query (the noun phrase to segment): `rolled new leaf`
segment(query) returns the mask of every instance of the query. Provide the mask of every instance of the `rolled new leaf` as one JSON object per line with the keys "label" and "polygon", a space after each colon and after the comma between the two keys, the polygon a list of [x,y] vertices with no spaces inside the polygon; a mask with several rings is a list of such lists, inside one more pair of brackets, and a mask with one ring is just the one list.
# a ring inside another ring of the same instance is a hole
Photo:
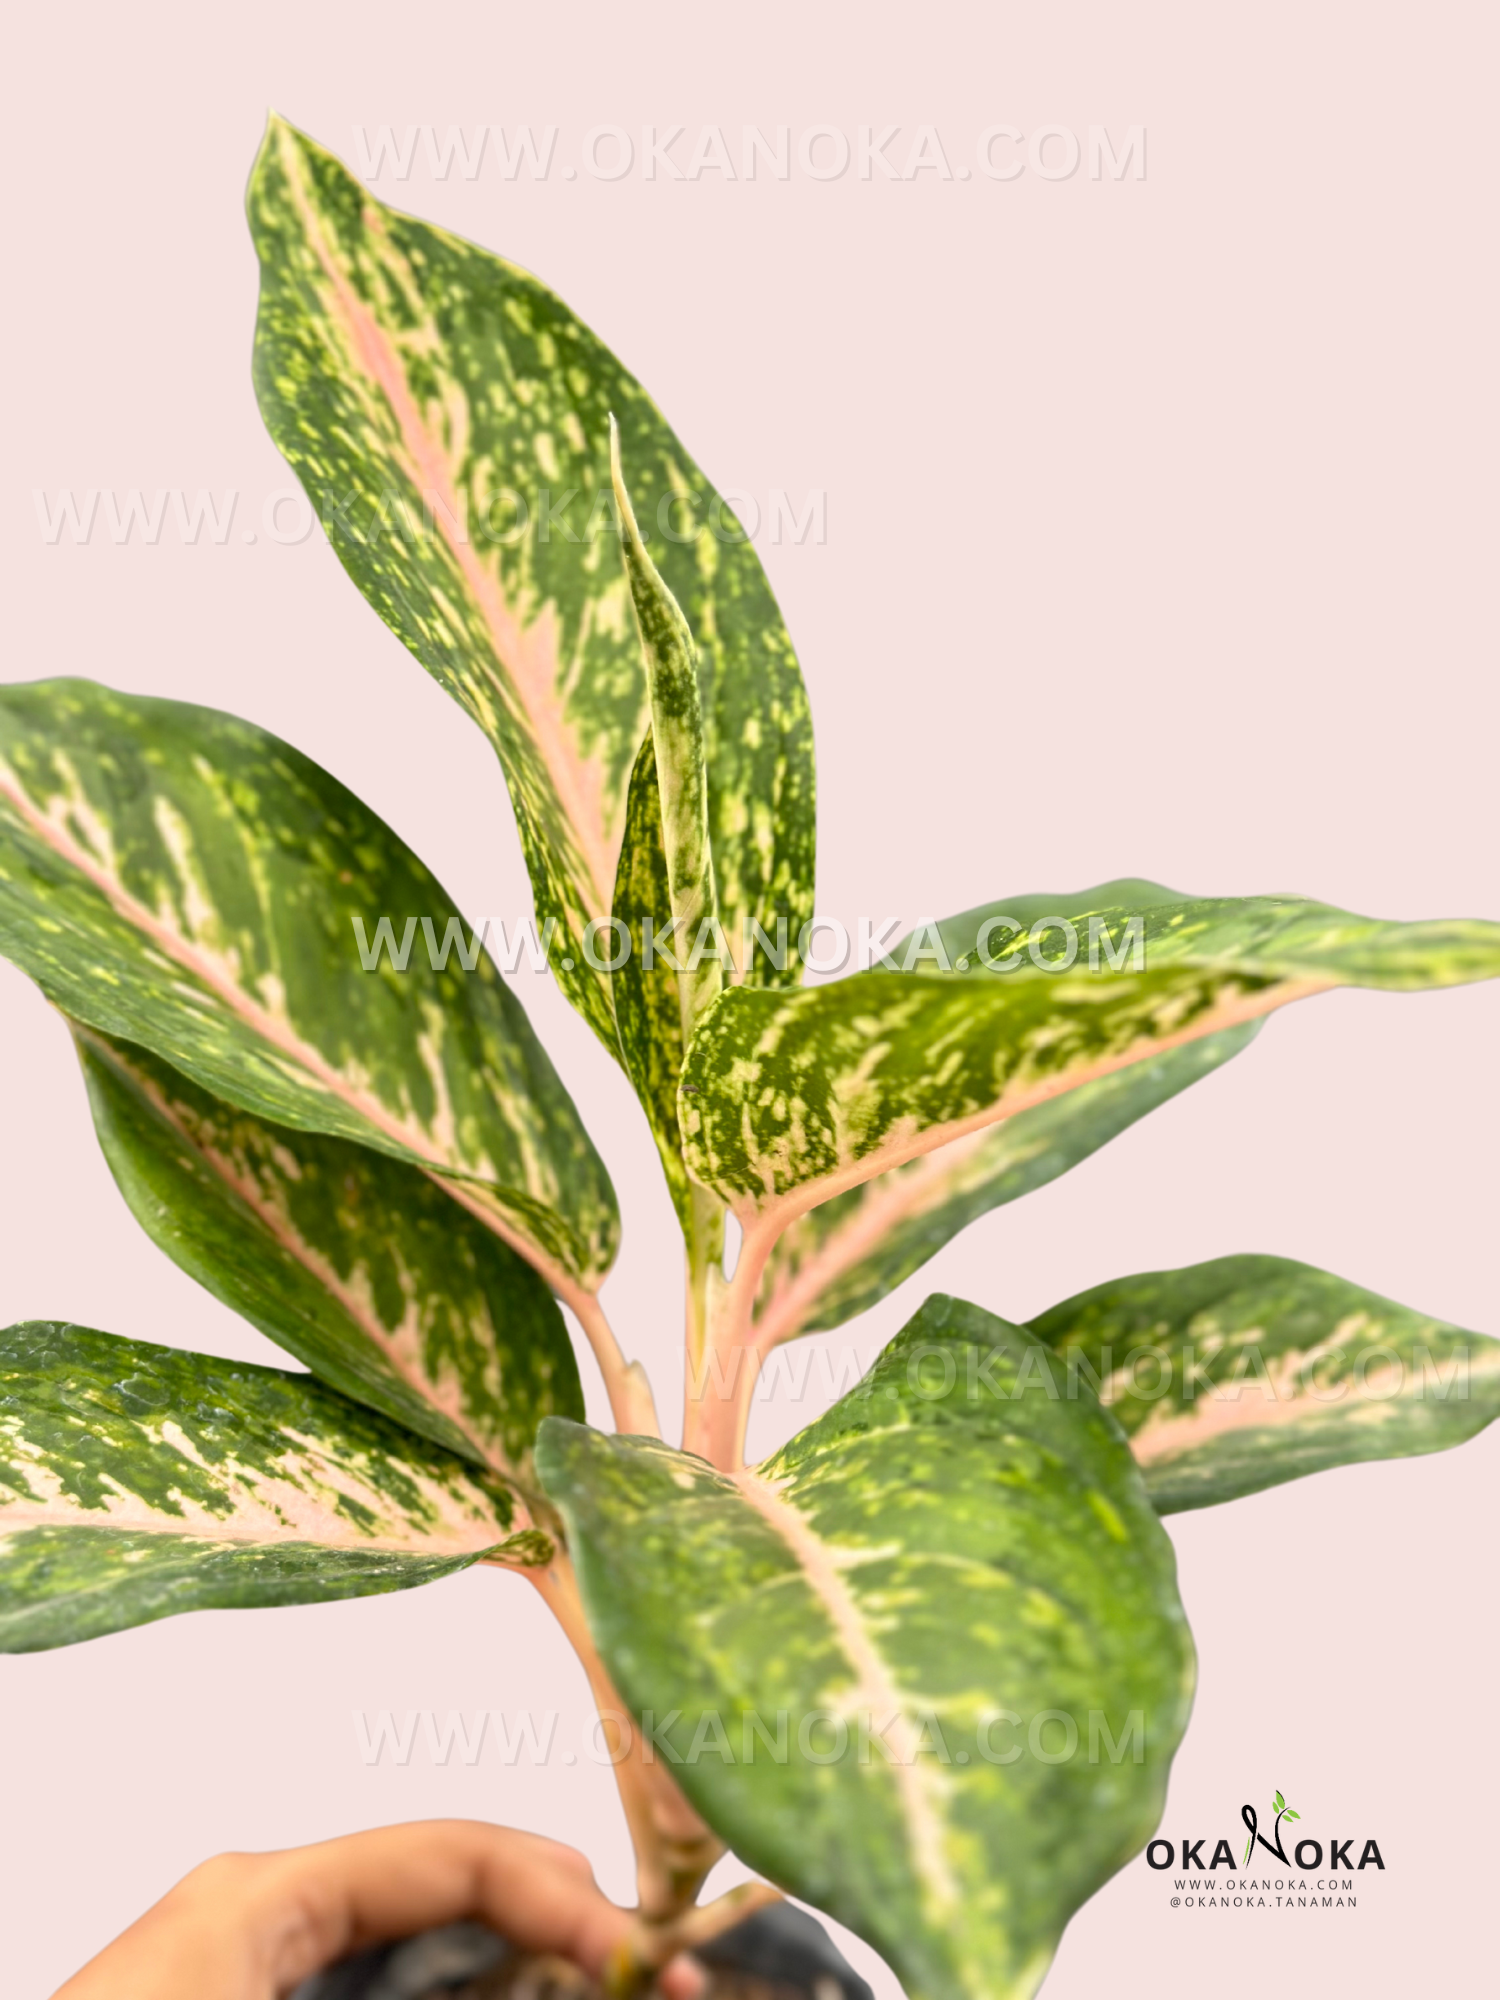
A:
{"label": "rolled new leaf", "polygon": [[677,980],[682,1016],[682,1040],[688,1041],[701,1014],[723,988],[725,967],[717,952],[728,949],[721,933],[709,823],[708,788],[696,649],[686,620],[643,544],[621,467],[618,424],[610,417],[610,462],[614,493],[621,514],[623,559],[647,672],[659,818],[670,910],[656,914],[658,924],[669,913],[682,969]]}
{"label": "rolled new leaf", "polygon": [[1150,1836],[1161,1808],[1168,1766],[1186,1720],[1194,1664],[1169,1546],[1117,1427],[1088,1394],[1061,1396],[1062,1363],[1032,1335],[961,1301],[932,1297],[855,1391],[758,1469],[732,1477],[665,1446],[548,1420],[539,1436],[538,1469],[566,1521],[594,1638],[634,1718],[699,1812],[751,1867],[845,1923],[881,1951],[915,2000],[1007,2000],[1034,1992],[1070,1914]]}
{"label": "rolled new leaf", "polygon": [[[262,274],[253,376],[263,418],[309,494],[338,557],[378,614],[488,734],[505,770],[541,920],[557,921],[551,962],[564,989],[614,1053],[607,974],[591,965],[582,945],[587,924],[608,919],[632,764],[649,716],[646,681],[617,554],[607,451],[608,416],[618,417],[635,500],[667,585],[700,638],[713,842],[721,916],[732,941],[754,917],[773,935],[779,913],[793,938],[812,911],[814,817],[812,727],[799,667],[753,546],[640,386],[567,306],[528,273],[483,249],[384,206],[332,156],[274,116],[252,171],[247,207]],[[758,956],[746,976],[773,984],[797,979]]]}
{"label": "rolled new leaf", "polygon": [[584,1414],[576,1363],[559,1308],[541,1275],[418,1169],[369,1148],[265,1122],[209,1094],[143,1049],[80,1028],[75,1031],[101,1147],[130,1208],[152,1239],[183,1269],[338,1391],[453,1451],[528,1482],[535,1429],[545,1414]]}
{"label": "rolled new leaf", "polygon": [[1129,1438],[1153,1502],[1161,1513],[1211,1505],[1331,1467],[1443,1450],[1469,1439],[1500,1415],[1500,1341],[1420,1314],[1328,1273],[1279,1256],[1243,1255],[1110,1281],[1060,1303],[1031,1322],[1031,1330],[1066,1357],[1070,1380],[1096,1386]]}
{"label": "rolled new leaf", "polygon": [[668,941],[665,952],[658,948],[672,906],[663,836],[654,741],[649,731],[632,774],[625,834],[614,891],[613,915],[631,941],[631,949],[610,977],[620,1053],[648,1120],[684,1237],[705,1256],[717,1255],[722,1243],[721,1205],[715,1196],[689,1179],[683,1160],[676,1101],[681,1067],[694,1016],[692,993],[683,987],[695,977],[684,969],[686,955]]}
{"label": "rolled new leaf", "polygon": [[834,1328],[865,1310],[909,1277],[974,1220],[1056,1179],[1152,1111],[1239,1053],[1259,1030],[1259,1021],[1193,1042],[1100,1078],[874,1178],[814,1208],[787,1228],[770,1253],[756,1302],[757,1343],[766,1348],[795,1335]]}
{"label": "rolled new leaf", "polygon": [[[1347,984],[1401,991],[1447,986],[1500,974],[1500,924],[1472,921],[1390,924],[1291,898],[1160,903],[1141,913],[1140,970],[1124,935],[1130,916],[1104,903],[1095,914],[1118,927],[1096,938],[1095,966],[1048,964],[1048,951],[1066,956],[1067,937],[1013,910],[1001,916],[954,920],[952,971],[871,972],[791,993],[728,989],[703,1019],[684,1064],[678,1103],[688,1170],[729,1204],[761,1251],[791,1222],[817,1204],[921,1155],[1137,1062],[1256,1019],[1290,1001]],[[985,970],[980,958],[1017,961],[1010,973]]]}
{"label": "rolled new leaf", "polygon": [[[212,709],[118,694],[89,682],[68,680],[0,688],[0,946],[66,1013],[104,1034],[148,1048],[211,1093],[269,1121],[357,1142],[447,1177],[454,1193],[525,1253],[557,1285],[597,1286],[618,1245],[618,1215],[610,1182],[568,1095],[518,1004],[433,877],[385,824],[329,774],[269,733]],[[438,949],[415,941],[423,918]]]}
{"label": "rolled new leaf", "polygon": [[0,1652],[28,1652],[68,1644],[190,1610],[316,1602],[414,1587],[489,1558],[526,1563],[550,1559],[550,1547],[505,1484],[303,1376],[154,1346],[67,1324],[35,1321],[0,1332]]}

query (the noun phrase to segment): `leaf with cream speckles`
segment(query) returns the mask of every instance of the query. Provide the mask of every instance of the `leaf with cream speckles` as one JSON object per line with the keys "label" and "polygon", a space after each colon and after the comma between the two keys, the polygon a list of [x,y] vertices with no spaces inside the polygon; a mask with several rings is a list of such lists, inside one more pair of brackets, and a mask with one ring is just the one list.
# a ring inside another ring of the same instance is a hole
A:
{"label": "leaf with cream speckles", "polygon": [[0,947],[68,1014],[101,1032],[151,1049],[213,1094],[276,1123],[355,1141],[444,1176],[451,1192],[526,1254],[557,1288],[595,1285],[613,1257],[619,1228],[612,1187],[572,1103],[518,1003],[481,949],[467,972],[455,949],[440,971],[420,940],[400,972],[376,943],[376,969],[362,969],[356,918],[368,944],[384,916],[398,932],[425,916],[438,943],[462,920],[440,886],[386,825],[325,771],[267,732],[211,709],[118,694],[84,680],[0,688]]}
{"label": "leaf with cream speckles", "polygon": [[[682,977],[674,967],[683,957],[669,939],[663,954],[655,942],[665,928],[670,899],[662,834],[654,743],[649,732],[632,773],[625,831],[612,906],[614,918],[625,927],[632,941],[630,953],[612,975],[614,1012],[625,1066],[650,1125],[684,1237],[690,1237],[695,1225],[694,1202],[714,1199],[690,1181],[683,1163],[676,1097],[684,1047],[684,1018],[691,1014],[691,999],[682,992]],[[643,943],[650,926],[651,964]]]}
{"label": "leaf with cream speckles", "polygon": [[1253,1021],[1104,1076],[872,1179],[810,1210],[782,1234],[768,1259],[756,1302],[757,1345],[764,1350],[796,1335],[834,1328],[868,1308],[909,1277],[969,1223],[1057,1178],[1155,1109],[1239,1053],[1261,1026]]}
{"label": "leaf with cream speckles", "polygon": [[[1090,970],[1086,951],[1071,968],[1046,963],[1066,950],[1066,934],[1041,928],[1042,910],[975,910],[940,927],[953,970],[874,971],[789,994],[728,989],[703,1018],[685,1061],[679,1099],[687,1165],[693,1176],[717,1191],[762,1241],[814,1205],[949,1142],[1174,1047],[1239,1026],[1299,997],[1347,984],[1401,991],[1441,987],[1500,975],[1500,924],[1465,920],[1403,924],[1377,921],[1289,897],[1188,901],[1148,884],[1112,884],[1072,900],[1072,917],[1086,941],[1091,917],[1100,925]],[[1017,962],[1011,971],[958,968],[977,951]],[[1142,967],[1136,971],[1127,926],[1139,920]],[[1117,904],[1109,891],[1132,892]]]}
{"label": "leaf with cream speckles", "polygon": [[1060,1361],[1030,1334],[961,1301],[930,1298],[859,1387],[757,1470],[732,1478],[654,1441],[610,1438],[554,1418],[541,1428],[537,1466],[567,1524],[591,1626],[614,1682],[635,1715],[649,1709],[661,1756],[693,1804],[749,1865],[853,1929],[883,1953],[914,2000],[1017,2000],[1032,1993],[1072,1912],[1150,1836],[1161,1810],[1168,1767],[1185,1723],[1194,1667],[1170,1549],[1118,1428],[1088,1394],[1059,1395]]}
{"label": "leaf with cream speckles", "polygon": [[549,1412],[582,1417],[582,1396],[571,1345],[558,1307],[540,1274],[414,1166],[353,1143],[267,1123],[213,1097],[145,1050],[75,1029],[96,1126],[108,1163],[136,1219],[174,1261],[335,1389],[465,1456],[527,1480],[536,1425]]}
{"label": "leaf with cream speckles", "polygon": [[[307,490],[343,565],[380,616],[490,736],[507,776],[539,915],[560,925],[552,960],[559,981],[613,1053],[608,976],[588,969],[581,944],[584,925],[607,917],[624,823],[628,779],[649,713],[646,684],[624,576],[609,476],[608,419],[617,418],[633,493],[659,567],[698,640],[720,909],[732,941],[753,915],[770,931],[782,911],[794,937],[812,909],[814,819],[811,721],[799,668],[756,553],[640,386],[565,305],[529,274],[489,252],[383,205],[327,152],[273,116],[251,178],[247,209],[262,271],[254,382],[267,427]],[[751,981],[777,977],[758,959]]]}
{"label": "leaf with cream speckles", "polygon": [[683,969],[678,980],[685,1043],[702,1012],[716,998],[733,966],[723,964],[719,913],[709,823],[709,800],[695,642],[681,610],[644,545],[620,464],[618,428],[611,419],[611,474],[623,526],[622,549],[647,675],[652,722],[650,732],[657,777],[657,804],[670,915]]}
{"label": "leaf with cream speckles", "polygon": [[32,1322],[0,1332],[0,1653],[43,1650],[195,1609],[311,1602],[407,1588],[469,1566],[482,1558],[534,1563],[543,1551],[519,1501],[500,1480],[339,1396],[308,1376],[188,1354],[63,1323]]}
{"label": "leaf with cream speckles", "polygon": [[1065,1301],[1031,1322],[1031,1330],[1066,1357],[1076,1379],[1097,1387],[1130,1439],[1152,1499],[1162,1513],[1211,1505],[1334,1466],[1435,1452],[1466,1441],[1500,1415],[1500,1341],[1417,1313],[1324,1271],[1277,1256],[1241,1255],[1107,1282]]}

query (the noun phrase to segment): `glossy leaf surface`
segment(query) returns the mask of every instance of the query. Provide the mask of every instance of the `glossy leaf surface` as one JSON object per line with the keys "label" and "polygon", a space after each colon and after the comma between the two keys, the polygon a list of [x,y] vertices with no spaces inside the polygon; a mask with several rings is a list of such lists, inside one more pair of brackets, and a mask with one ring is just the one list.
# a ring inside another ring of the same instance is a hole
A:
{"label": "glossy leaf surface", "polygon": [[688,1041],[699,1016],[718,994],[731,967],[705,945],[717,945],[721,934],[709,824],[709,797],[695,643],[684,616],[643,543],[619,460],[617,429],[611,421],[611,463],[615,496],[623,523],[622,548],[647,673],[662,849],[677,956],[684,965],[678,981],[683,1009],[682,1037]]}
{"label": "glossy leaf surface", "polygon": [[1056,1179],[1143,1117],[1239,1053],[1259,1029],[1255,1021],[1148,1059],[1049,1100],[838,1195],[796,1220],[778,1240],[768,1260],[757,1301],[756,1326],[764,1345],[843,1324],[893,1290],[975,1219]]}
{"label": "glossy leaf surface", "polygon": [[537,1425],[546,1413],[584,1414],[576,1364],[560,1311],[540,1274],[414,1166],[352,1143],[270,1124],[213,1097],[143,1049],[76,1030],[95,1123],[108,1163],[136,1219],[176,1263],[335,1389],[456,1452],[526,1479]]}
{"label": "glossy leaf surface", "polygon": [[[685,1044],[684,1019],[691,1019],[691,996],[683,991],[683,976],[675,968],[682,958],[671,946],[664,955],[656,949],[656,938],[665,928],[671,899],[661,827],[659,789],[653,740],[648,732],[632,773],[625,833],[612,905],[615,919],[624,926],[632,942],[629,954],[612,974],[613,1004],[623,1062],[647,1117],[662,1163],[672,1201],[685,1235],[692,1231],[695,1188],[685,1170],[677,1111],[677,1093]],[[651,964],[647,964],[644,927],[649,927]]]}
{"label": "glossy leaf surface", "polygon": [[[880,969],[792,993],[728,989],[703,1019],[684,1065],[680,1110],[689,1172],[722,1195],[751,1230],[759,1220],[782,1226],[815,1204],[924,1153],[1136,1062],[1262,1016],[1286,1002],[1344,984],[1407,990],[1456,984],[1500,974],[1500,924],[1478,922],[1384,923],[1289,898],[1160,904],[1144,912],[1144,969],[1133,971],[1122,939],[1126,916],[1101,904],[1118,922],[1119,970],[1099,950],[1099,969],[1039,970],[1012,939],[1022,963],[1016,974],[971,970],[922,971],[899,977]],[[973,913],[945,927],[972,952],[984,913]]]}
{"label": "glossy leaf surface", "polygon": [[612,1188],[574,1107],[517,1003],[482,950],[468,972],[454,950],[441,971],[416,936],[403,972],[379,949],[376,968],[362,968],[355,918],[369,943],[385,915],[395,935],[429,914],[437,939],[462,920],[438,884],[389,828],[325,771],[267,732],[213,710],[115,693],[83,680],[0,688],[0,946],[65,1012],[104,1033],[152,1049],[212,1093],[272,1121],[359,1142],[448,1176],[452,1189],[554,1276],[594,1284],[611,1261],[619,1232]]}
{"label": "glossy leaf surface", "polygon": [[[1056,978],[1054,967],[1069,947],[1065,932],[1045,926],[1047,916],[1066,918],[1078,935],[1079,958],[1109,970],[1111,951],[1132,963],[1135,942],[1129,926],[1138,923],[1141,953],[1148,969],[1182,965],[1231,967],[1260,977],[1318,979],[1328,986],[1361,986],[1390,991],[1415,991],[1494,977],[1500,969],[1500,924],[1470,919],[1388,922],[1294,896],[1194,898],[1150,881],[1123,877],[1084,891],[1019,897],[975,908],[936,926],[955,963],[964,957],[980,979],[1014,979],[1010,971],[993,971],[979,961],[1018,958],[1021,979]],[[1020,928],[998,927],[983,954],[977,947],[985,926],[1010,915]]]}
{"label": "glossy leaf surface", "polygon": [[497,1554],[504,1560],[545,1560],[541,1538],[502,1482],[332,1393],[308,1376],[188,1354],[65,1324],[37,1321],[0,1332],[0,1651],[23,1652],[67,1644],[188,1610],[308,1602],[411,1587]]}
{"label": "glossy leaf surface", "polygon": [[[932,1297],[855,1390],[760,1468],[732,1478],[653,1440],[613,1438],[551,1419],[539,1437],[538,1470],[567,1522],[592,1629],[613,1679],[692,1802],[747,1863],[856,1930],[885,1955],[914,1999],[1030,1995],[1071,1912],[1149,1836],[1160,1810],[1168,1764],[1186,1719],[1193,1664],[1170,1548],[1115,1424],[1088,1395],[1059,1396],[1060,1361],[1030,1335],[962,1302]],[[1139,1716],[1140,1762],[1123,1740]]]}
{"label": "glossy leaf surface", "polygon": [[1063,1302],[1030,1323],[1033,1330],[1074,1364],[1074,1378],[1098,1389],[1129,1437],[1154,1504],[1163,1513],[1210,1505],[1334,1466],[1434,1452],[1465,1441],[1500,1415],[1500,1341],[1432,1319],[1321,1270],[1277,1256],[1243,1255],[1110,1281]]}
{"label": "glossy leaf surface", "polygon": [[722,915],[733,938],[746,917],[788,913],[792,937],[811,911],[814,825],[811,723],[800,671],[756,553],[638,383],[564,304],[528,273],[485,250],[384,206],[330,155],[273,116],[251,177],[247,208],[262,271],[254,382],[268,429],[308,491],[340,560],[379,615],[486,731],[505,768],[540,916],[560,925],[552,963],[570,997],[613,1051],[607,975],[590,969],[581,949],[584,926],[608,917],[631,768],[649,717],[646,683],[624,575],[609,472],[608,419],[617,418],[635,502],[659,569],[697,637],[711,789],[710,818]]}

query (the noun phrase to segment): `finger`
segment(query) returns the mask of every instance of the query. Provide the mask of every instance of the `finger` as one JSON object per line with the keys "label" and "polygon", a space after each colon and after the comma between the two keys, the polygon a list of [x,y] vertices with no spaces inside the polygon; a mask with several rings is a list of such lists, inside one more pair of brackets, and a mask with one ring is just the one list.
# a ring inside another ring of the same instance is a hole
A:
{"label": "finger", "polygon": [[[483,1920],[521,1951],[566,1956],[597,1977],[630,1930],[632,1915],[604,1898],[583,1855],[560,1843],[475,1822],[443,1821],[383,1829],[280,1853],[222,1855],[193,1872],[63,1988],[55,2000],[205,2000],[276,2000],[313,1972],[369,1945],[467,1918]],[[681,1956],[659,1978],[668,2000],[698,2000],[706,1981],[700,1967]]]}
{"label": "finger", "polygon": [[667,2000],[700,2000],[708,1985],[707,1972],[697,1959],[684,1954],[672,1960],[658,1975],[657,1984]]}
{"label": "finger", "polygon": [[[563,1955],[597,1977],[630,1928],[631,1915],[602,1895],[583,1856],[560,1843],[479,1822],[434,1821],[372,1831],[269,1857],[257,1893],[256,1939],[273,1980],[288,1983],[365,1946],[467,1918],[484,1921],[523,1952]],[[695,1968],[681,1961],[663,1983],[673,2000],[694,2000],[702,1982]]]}

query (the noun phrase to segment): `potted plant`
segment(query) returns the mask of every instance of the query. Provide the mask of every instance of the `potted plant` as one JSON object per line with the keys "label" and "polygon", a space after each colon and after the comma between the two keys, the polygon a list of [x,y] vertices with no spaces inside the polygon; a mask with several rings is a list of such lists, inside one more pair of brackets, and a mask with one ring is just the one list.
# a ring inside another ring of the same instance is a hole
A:
{"label": "potted plant", "polygon": [[[1151,1835],[1191,1697],[1194,1657],[1161,1513],[1216,1503],[1319,1468],[1457,1444],[1500,1409],[1500,1346],[1287,1259],[1253,1255],[1120,1278],[1016,1326],[985,1303],[930,1297],[857,1387],[762,1465],[744,1463],[745,1418],[759,1370],[780,1343],[840,1325],[906,1278],[970,1220],[1049,1181],[1242,1049],[1272,1009],[1343,984],[1415,991],[1500,973],[1500,924],[1378,922],[1289,896],[1207,900],[1127,878],[1068,896],[1013,896],[920,930],[846,977],[803,983],[813,916],[814,746],[800,669],[750,541],[641,388],[556,296],[502,259],[378,204],[330,155],[273,118],[248,191],[262,280],[254,375],[263,413],[348,572],[383,619],[491,738],[510,786],[548,967],[636,1089],[683,1234],[687,1394],[678,1449],[599,1303],[619,1234],[611,1182],[573,1103],[480,940],[397,834],[295,748],[225,714],[62,679],[0,689],[0,944],[70,1020],[105,1156],[134,1215],[176,1262],[290,1353],[307,1373],[227,1363],[64,1324],[26,1323],[0,1339],[0,1647],[33,1651],[198,1607],[279,1604],[402,1589],[481,1563],[544,1596],[590,1674],[639,1858],[640,1917],[619,1990],[784,1889],[866,1936],[916,1996],[1030,1994],[1072,1912]],[[586,1426],[565,1308],[599,1363],[617,1433]],[[727,1847],[766,1879],[702,1907],[699,1887]]]}

